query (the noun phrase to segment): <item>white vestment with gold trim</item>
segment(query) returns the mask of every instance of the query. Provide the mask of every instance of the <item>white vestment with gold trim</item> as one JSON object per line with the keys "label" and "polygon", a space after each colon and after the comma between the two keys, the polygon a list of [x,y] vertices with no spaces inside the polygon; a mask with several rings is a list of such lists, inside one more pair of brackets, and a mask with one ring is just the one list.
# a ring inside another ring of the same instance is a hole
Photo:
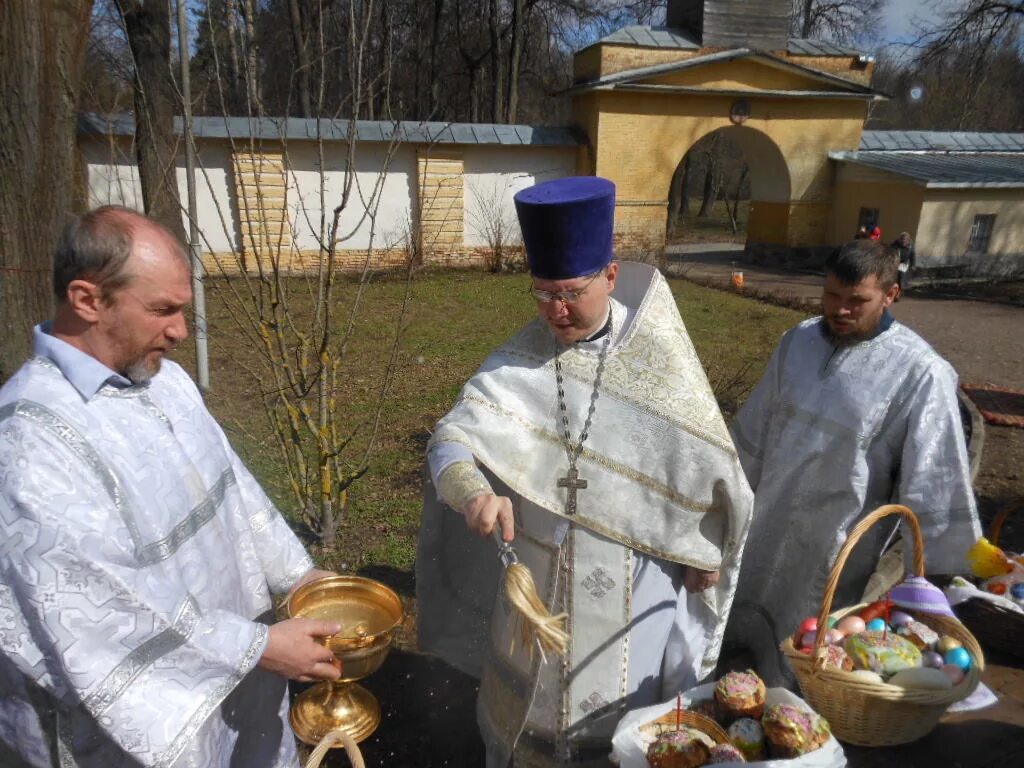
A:
{"label": "white vestment with gold trim", "polygon": [[[545,323],[537,319],[491,356],[465,386],[456,405],[438,424],[429,449],[431,457],[446,444],[459,443],[471,452],[498,494],[512,497],[516,518],[515,550],[533,574],[541,596],[554,612],[567,611],[572,644],[567,658],[543,660],[515,643],[515,617],[500,592],[496,544],[468,533],[462,518],[439,502],[428,486],[417,567],[421,647],[482,678],[478,718],[491,766],[556,764],[607,752],[613,728],[626,709],[659,700],[713,672],[732,598],[752,500],[729,435],[666,281],[646,265],[622,263],[612,304],[613,331],[591,429],[577,466],[588,487],[578,492],[578,514],[565,516],[566,490],[557,485],[567,468],[554,370],[555,341]],[[576,345],[561,352],[566,406],[575,436],[587,416],[602,340]],[[718,587],[692,597],[681,589],[682,565],[722,572]]]}

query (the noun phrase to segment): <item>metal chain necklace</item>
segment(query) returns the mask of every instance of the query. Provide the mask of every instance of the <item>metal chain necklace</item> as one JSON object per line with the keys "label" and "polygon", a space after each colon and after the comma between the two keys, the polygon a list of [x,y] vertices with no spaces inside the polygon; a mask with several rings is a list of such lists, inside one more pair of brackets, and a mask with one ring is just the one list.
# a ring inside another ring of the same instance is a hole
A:
{"label": "metal chain necklace", "polygon": [[563,377],[558,344],[555,349],[555,366],[558,403],[563,431],[563,442],[569,465],[566,476],[557,480],[557,486],[567,488],[566,514],[573,517],[577,511],[577,491],[587,488],[587,481],[580,477],[576,466],[578,459],[582,452],[584,443],[588,436],[599,395],[599,389],[607,353],[613,333],[613,327],[610,307],[607,331],[598,360],[593,389],[588,412],[577,442],[573,443],[570,431],[565,398]]}

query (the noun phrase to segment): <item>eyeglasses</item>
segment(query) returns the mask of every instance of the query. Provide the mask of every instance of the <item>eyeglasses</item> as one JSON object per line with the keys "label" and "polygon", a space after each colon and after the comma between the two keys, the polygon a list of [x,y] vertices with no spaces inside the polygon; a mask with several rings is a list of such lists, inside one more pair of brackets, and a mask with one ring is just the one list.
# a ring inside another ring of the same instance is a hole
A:
{"label": "eyeglasses", "polygon": [[556,299],[567,304],[574,304],[579,302],[585,292],[596,279],[605,272],[603,269],[592,275],[582,287],[577,289],[555,292],[551,292],[538,289],[531,285],[528,290],[531,295],[538,301],[544,303],[552,302]]}

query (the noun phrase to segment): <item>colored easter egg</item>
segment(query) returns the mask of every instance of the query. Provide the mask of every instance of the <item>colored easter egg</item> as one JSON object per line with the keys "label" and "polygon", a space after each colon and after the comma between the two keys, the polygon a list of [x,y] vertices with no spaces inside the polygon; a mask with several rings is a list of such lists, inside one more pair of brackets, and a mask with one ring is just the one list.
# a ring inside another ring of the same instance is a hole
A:
{"label": "colored easter egg", "polygon": [[864,682],[883,683],[883,678],[879,674],[870,670],[857,669],[850,672],[849,674],[858,678]]}
{"label": "colored easter egg", "polygon": [[972,660],[970,653],[965,649],[961,647],[951,649],[944,654],[944,659],[947,664],[953,664],[960,667],[965,673],[971,668]]}
{"label": "colored easter egg", "polygon": [[879,618],[875,618],[866,623],[866,629],[870,631],[884,632],[887,628],[884,619]]}
{"label": "colored easter egg", "polygon": [[887,609],[887,603],[883,600],[871,603],[858,611],[858,615],[867,622],[884,615]]}
{"label": "colored easter egg", "polygon": [[838,623],[838,619],[834,616],[829,616],[828,621],[828,628],[835,628]]}
{"label": "colored easter egg", "polygon": [[943,666],[945,662],[942,655],[933,651],[924,651],[922,654],[922,665],[931,668],[939,669]]}
{"label": "colored easter egg", "polygon": [[864,620],[857,616],[846,616],[839,621],[837,628],[847,636],[854,635],[864,631],[866,627]]}
{"label": "colored easter egg", "polygon": [[948,676],[954,685],[958,684],[964,679],[965,671],[955,664],[946,664],[942,666],[941,671]]}
{"label": "colored easter egg", "polygon": [[801,648],[810,648],[815,645],[817,638],[817,631],[808,631],[803,634],[801,640]]}
{"label": "colored easter egg", "polygon": [[811,632],[818,630],[818,622],[816,617],[808,617],[800,625],[799,633],[802,635]]}
{"label": "colored easter egg", "polygon": [[827,644],[831,645],[840,644],[843,640],[845,636],[841,631],[836,628],[827,630],[825,638]]}
{"label": "colored easter egg", "polygon": [[948,689],[954,684],[951,677],[939,669],[924,667],[918,667],[901,670],[895,673],[887,682],[898,687],[917,689]]}
{"label": "colored easter egg", "polygon": [[889,624],[895,629],[905,626],[913,621],[913,617],[906,613],[901,611],[893,611],[890,616]]}
{"label": "colored easter egg", "polygon": [[962,647],[962,643],[957,639],[950,636],[941,636],[936,645],[936,651],[944,655],[950,651],[950,650]]}
{"label": "colored easter egg", "polygon": [[1016,599],[1024,599],[1024,583],[1016,583],[1011,586],[1010,591],[1011,596]]}

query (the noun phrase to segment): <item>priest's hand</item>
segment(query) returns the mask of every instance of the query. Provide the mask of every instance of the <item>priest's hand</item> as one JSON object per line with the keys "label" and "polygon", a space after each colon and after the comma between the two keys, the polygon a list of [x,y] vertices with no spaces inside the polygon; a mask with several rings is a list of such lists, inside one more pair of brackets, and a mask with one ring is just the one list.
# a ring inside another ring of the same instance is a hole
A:
{"label": "priest's hand", "polygon": [[468,528],[484,537],[491,535],[496,523],[500,524],[503,540],[510,543],[514,537],[514,518],[511,500],[507,497],[485,493],[475,497],[466,504],[463,511]]}
{"label": "priest's hand", "polygon": [[686,566],[684,576],[684,586],[687,592],[693,594],[702,592],[718,584],[720,575],[718,571],[706,571]]}
{"label": "priest's hand", "polygon": [[280,622],[269,627],[269,638],[259,664],[267,670],[301,682],[312,682],[320,680],[335,680],[341,677],[341,665],[330,650],[316,639],[336,634],[342,627],[335,622],[323,621],[297,617]]}

